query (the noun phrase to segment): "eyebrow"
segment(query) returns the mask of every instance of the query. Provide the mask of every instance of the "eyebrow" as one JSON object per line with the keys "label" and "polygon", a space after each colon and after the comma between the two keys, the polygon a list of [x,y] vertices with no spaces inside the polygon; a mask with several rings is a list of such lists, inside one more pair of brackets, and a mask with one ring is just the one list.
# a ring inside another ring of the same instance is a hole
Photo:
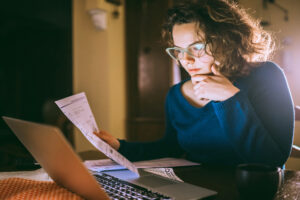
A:
{"label": "eyebrow", "polygon": [[[196,41],[192,43],[187,46],[188,47],[189,47],[195,44],[200,43],[201,43],[205,44],[201,41]],[[174,45],[174,47],[181,48],[183,48],[175,45]]]}

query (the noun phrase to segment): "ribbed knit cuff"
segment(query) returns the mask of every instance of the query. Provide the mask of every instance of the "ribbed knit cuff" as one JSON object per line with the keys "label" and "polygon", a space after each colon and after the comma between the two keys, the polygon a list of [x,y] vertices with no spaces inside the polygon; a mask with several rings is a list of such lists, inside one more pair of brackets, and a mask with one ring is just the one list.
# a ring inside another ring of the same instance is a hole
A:
{"label": "ribbed knit cuff", "polygon": [[230,110],[230,106],[231,107],[236,105],[232,103],[235,102],[236,102],[240,100],[241,99],[245,99],[245,95],[244,92],[240,91],[233,96],[224,101],[218,102],[213,102],[213,106],[215,110],[216,113],[220,113],[220,114],[224,112],[226,110]]}

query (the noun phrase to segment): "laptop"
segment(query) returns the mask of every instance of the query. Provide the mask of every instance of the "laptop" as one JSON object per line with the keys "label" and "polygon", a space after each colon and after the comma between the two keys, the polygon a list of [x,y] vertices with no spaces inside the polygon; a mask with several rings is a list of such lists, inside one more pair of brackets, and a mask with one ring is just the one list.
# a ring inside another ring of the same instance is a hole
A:
{"label": "laptop", "polygon": [[3,116],[4,120],[23,144],[49,175],[56,183],[81,196],[86,199],[175,199],[210,199],[216,196],[218,192],[190,184],[177,181],[166,178],[150,173],[145,172],[140,176],[129,170],[125,169],[119,170],[98,172],[92,175],[91,172],[84,165],[65,138],[59,128],[52,126],[17,119]]}

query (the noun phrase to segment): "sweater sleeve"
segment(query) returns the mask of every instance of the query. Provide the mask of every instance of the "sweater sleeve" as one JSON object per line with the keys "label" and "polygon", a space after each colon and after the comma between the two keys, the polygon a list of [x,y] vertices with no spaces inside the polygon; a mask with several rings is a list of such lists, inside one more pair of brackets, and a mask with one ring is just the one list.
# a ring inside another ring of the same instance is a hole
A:
{"label": "sweater sleeve", "polygon": [[291,149],[293,137],[294,121],[294,115],[293,104],[286,79],[282,71],[272,63],[270,63],[262,70],[258,70],[257,76],[251,83],[252,91],[248,95],[242,90],[234,96],[222,102],[214,102],[213,105],[217,117],[224,134],[231,143],[233,148],[239,156],[242,162],[249,163],[263,163],[275,166],[283,166],[289,156]]}
{"label": "sweater sleeve", "polygon": [[120,145],[119,152],[131,161],[145,160],[154,159],[165,157],[179,157],[183,155],[183,151],[178,143],[177,136],[176,132],[173,127],[170,118],[172,117],[171,112],[171,102],[172,98],[169,91],[165,105],[166,124],[166,128],[164,136],[159,140],[151,142],[128,142],[124,140],[120,140]]}

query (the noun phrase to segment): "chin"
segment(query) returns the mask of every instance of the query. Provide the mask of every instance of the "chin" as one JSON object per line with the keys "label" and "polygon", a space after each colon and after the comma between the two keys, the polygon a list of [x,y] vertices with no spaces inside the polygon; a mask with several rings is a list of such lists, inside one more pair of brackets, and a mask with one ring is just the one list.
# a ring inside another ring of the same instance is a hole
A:
{"label": "chin", "polygon": [[197,72],[191,72],[193,73],[188,72],[188,73],[190,76],[199,75],[212,75],[214,74],[210,71],[206,72],[199,71]]}

